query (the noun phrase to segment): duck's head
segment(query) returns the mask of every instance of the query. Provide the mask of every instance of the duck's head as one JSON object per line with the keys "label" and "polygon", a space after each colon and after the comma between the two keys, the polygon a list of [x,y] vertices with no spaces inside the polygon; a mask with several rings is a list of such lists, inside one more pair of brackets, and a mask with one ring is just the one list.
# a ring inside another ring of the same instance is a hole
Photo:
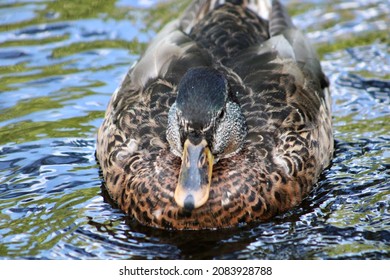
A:
{"label": "duck's head", "polygon": [[212,68],[201,67],[188,70],[181,80],[177,88],[177,97],[175,103],[171,106],[168,118],[167,139],[170,145],[171,151],[182,159],[180,172],[174,196],[176,203],[181,207],[190,211],[205,204],[209,196],[213,166],[219,159],[228,157],[238,152],[242,146],[246,133],[246,122],[239,105],[236,101],[225,76]]}

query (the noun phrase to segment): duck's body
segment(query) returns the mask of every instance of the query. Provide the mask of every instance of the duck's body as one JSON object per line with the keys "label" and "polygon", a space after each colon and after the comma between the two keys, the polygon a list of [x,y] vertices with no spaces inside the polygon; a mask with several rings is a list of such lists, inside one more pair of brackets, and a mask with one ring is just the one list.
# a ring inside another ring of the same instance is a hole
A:
{"label": "duck's body", "polygon": [[[328,84],[314,52],[304,36],[296,30],[281,4],[275,0],[271,7],[268,1],[220,1],[239,3],[218,5],[218,1],[199,0],[194,2],[180,19],[167,25],[152,42],[140,60],[129,72],[111,100],[103,123],[98,133],[97,154],[109,194],[121,209],[143,224],[160,228],[185,229],[222,228],[258,220],[265,220],[298,204],[310,191],[324,168],[329,164],[333,151],[333,142]],[[194,168],[188,158],[197,148],[200,155],[195,177],[191,175]]]}

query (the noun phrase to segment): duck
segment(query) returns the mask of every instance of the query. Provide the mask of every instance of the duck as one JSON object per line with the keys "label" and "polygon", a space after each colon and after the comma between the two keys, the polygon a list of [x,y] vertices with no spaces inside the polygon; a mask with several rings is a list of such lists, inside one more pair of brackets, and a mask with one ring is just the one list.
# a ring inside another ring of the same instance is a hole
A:
{"label": "duck", "polygon": [[315,50],[307,38],[294,24],[285,7],[279,1],[259,0],[194,0],[180,16],[164,26],[146,48],[136,63],[132,66],[111,98],[97,134],[96,157],[102,172],[104,187],[115,204],[134,221],[148,227],[170,230],[201,230],[231,228],[269,220],[296,207],[306,198],[318,181],[320,175],[331,162],[334,148],[331,113],[331,98],[329,81],[323,71]]}

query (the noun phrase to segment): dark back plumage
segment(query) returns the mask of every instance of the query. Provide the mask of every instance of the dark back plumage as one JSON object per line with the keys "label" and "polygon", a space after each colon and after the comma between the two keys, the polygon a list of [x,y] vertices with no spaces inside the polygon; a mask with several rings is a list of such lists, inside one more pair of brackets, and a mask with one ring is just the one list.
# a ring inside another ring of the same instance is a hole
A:
{"label": "dark back plumage", "polygon": [[[161,228],[191,229],[230,227],[242,222],[268,219],[295,206],[309,193],[322,171],[330,162],[333,151],[330,100],[327,80],[314,51],[306,38],[294,26],[284,7],[277,1],[234,1],[198,0],[191,4],[181,18],[170,23],[156,36],[138,62],[129,72],[119,88],[112,97],[103,122],[98,132],[97,155],[108,192],[121,209],[143,224]],[[221,74],[223,78],[208,82],[214,77],[206,77],[200,91],[186,90],[182,100],[178,100],[182,110],[201,123],[214,108],[219,108],[225,95],[217,93],[227,80],[229,98],[239,105],[245,120],[245,133],[242,147],[225,158],[221,157],[214,166],[210,194],[206,204],[189,212],[177,206],[173,198],[181,163],[178,152],[173,152],[167,140],[168,113],[177,98],[178,85],[186,86],[195,85],[202,81],[181,80],[189,70],[206,68]],[[187,105],[186,100],[202,105],[201,110]],[[205,96],[209,89],[211,96]]]}

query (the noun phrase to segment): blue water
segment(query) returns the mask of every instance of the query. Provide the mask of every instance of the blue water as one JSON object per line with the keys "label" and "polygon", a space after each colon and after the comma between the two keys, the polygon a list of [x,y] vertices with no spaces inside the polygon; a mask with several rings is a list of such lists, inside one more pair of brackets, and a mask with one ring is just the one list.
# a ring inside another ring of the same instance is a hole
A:
{"label": "blue water", "polygon": [[268,222],[229,230],[190,232],[170,232],[143,227],[135,223],[110,203],[101,187],[102,182],[94,155],[96,131],[101,123],[109,98],[129,68],[136,60],[161,26],[180,13],[189,1],[134,1],[130,0],[110,1],[19,1],[0,2],[0,259],[390,259],[390,56],[389,45],[390,7],[385,1],[361,0],[352,2],[334,1],[284,1],[293,15],[295,24],[302,28],[317,48],[332,86],[334,124],[336,144],[335,157],[330,168],[324,172],[316,188],[300,206]]}

